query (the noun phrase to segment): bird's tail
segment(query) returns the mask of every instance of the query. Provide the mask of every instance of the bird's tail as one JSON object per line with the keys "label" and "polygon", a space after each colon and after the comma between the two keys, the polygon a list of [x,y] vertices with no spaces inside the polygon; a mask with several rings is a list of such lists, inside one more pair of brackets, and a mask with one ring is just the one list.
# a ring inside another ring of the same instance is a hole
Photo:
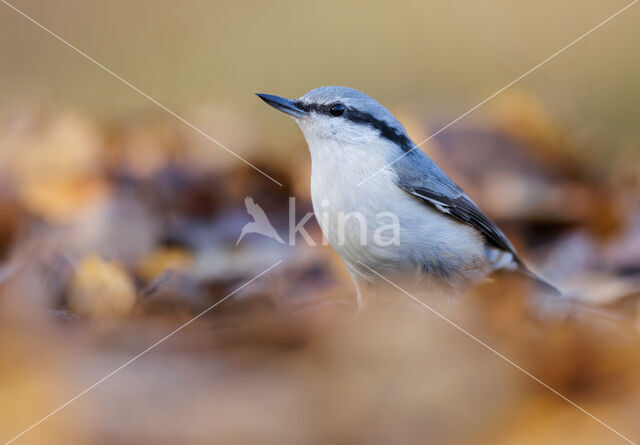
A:
{"label": "bird's tail", "polygon": [[563,295],[562,292],[553,285],[547,281],[531,271],[525,266],[518,267],[518,271],[522,274],[533,281],[541,290],[550,295],[559,297]]}

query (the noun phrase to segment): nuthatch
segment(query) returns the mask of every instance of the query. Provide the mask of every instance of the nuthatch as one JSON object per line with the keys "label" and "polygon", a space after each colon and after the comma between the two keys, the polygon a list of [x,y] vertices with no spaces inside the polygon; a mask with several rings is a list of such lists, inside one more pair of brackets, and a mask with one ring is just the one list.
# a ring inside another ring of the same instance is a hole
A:
{"label": "nuthatch", "polygon": [[[295,100],[267,94],[258,94],[266,103],[293,117],[305,136],[312,157],[311,192],[314,211],[324,235],[343,260],[354,280],[360,305],[359,279],[370,281],[378,274],[418,271],[456,288],[483,279],[492,272],[498,270],[518,271],[532,278],[554,293],[559,292],[527,268],[506,236],[448,176],[422,151],[411,141],[401,123],[384,107],[362,92],[344,87],[320,87]],[[356,215],[360,225],[357,231],[348,215]],[[363,221],[368,232],[363,235]],[[388,222],[395,221],[396,227]]]}

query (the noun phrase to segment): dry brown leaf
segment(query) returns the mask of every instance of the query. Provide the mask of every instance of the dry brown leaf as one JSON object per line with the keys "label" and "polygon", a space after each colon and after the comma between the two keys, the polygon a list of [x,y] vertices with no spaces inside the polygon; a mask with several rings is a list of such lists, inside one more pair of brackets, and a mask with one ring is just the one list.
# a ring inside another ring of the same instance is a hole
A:
{"label": "dry brown leaf", "polygon": [[105,197],[108,192],[108,186],[102,179],[79,179],[53,178],[43,179],[39,181],[32,181],[19,190],[19,201],[25,209],[52,223],[67,223],[72,221],[89,205]]}
{"label": "dry brown leaf", "polygon": [[105,260],[94,253],[83,258],[76,267],[69,294],[69,306],[78,313],[94,317],[103,317],[124,316],[131,312],[135,303],[135,289],[132,281],[128,274],[117,263]]}
{"label": "dry brown leaf", "polygon": [[161,248],[150,253],[139,262],[136,268],[137,272],[144,281],[149,281],[157,277],[168,270],[184,270],[193,265],[194,259],[191,253],[186,250],[179,248]]}

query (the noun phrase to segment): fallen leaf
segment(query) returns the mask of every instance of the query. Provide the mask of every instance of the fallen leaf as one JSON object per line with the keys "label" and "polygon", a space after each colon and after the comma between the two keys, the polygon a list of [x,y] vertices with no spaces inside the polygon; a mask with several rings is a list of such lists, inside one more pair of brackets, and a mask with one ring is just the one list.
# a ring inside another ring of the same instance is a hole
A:
{"label": "fallen leaf", "polygon": [[105,317],[124,316],[131,312],[135,303],[135,289],[132,281],[128,274],[115,262],[105,260],[95,254],[91,254],[82,259],[76,268],[70,289],[68,302],[70,307],[80,314],[96,317]]}

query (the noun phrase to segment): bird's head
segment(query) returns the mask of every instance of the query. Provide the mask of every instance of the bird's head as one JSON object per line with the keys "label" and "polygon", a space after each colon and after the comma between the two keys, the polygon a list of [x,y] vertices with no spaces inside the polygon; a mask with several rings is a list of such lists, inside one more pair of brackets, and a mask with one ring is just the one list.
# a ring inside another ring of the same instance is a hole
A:
{"label": "bird's head", "polygon": [[314,89],[298,99],[290,99],[268,94],[257,94],[260,98],[273,107],[293,117],[301,129],[312,151],[321,150],[325,147],[359,147],[370,150],[409,150],[413,145],[404,128],[387,109],[370,97],[360,91],[346,87],[328,86]]}

